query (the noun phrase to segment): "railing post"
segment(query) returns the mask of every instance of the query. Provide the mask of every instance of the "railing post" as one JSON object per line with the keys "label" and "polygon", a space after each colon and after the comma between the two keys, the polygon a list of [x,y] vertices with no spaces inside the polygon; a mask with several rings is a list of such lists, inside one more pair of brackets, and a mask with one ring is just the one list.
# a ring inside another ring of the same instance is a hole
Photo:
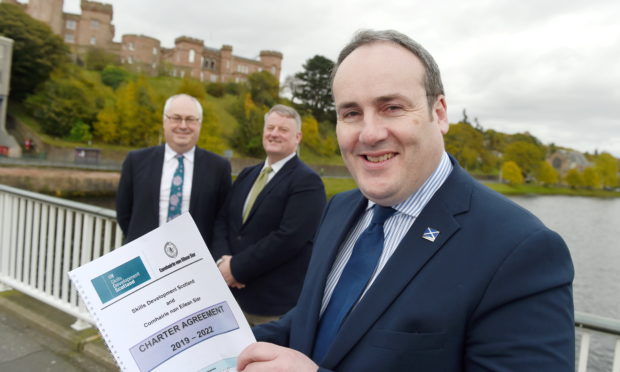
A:
{"label": "railing post", "polygon": [[620,372],[620,338],[618,338],[616,342],[615,349],[615,354],[613,363],[612,372]]}
{"label": "railing post", "polygon": [[582,331],[582,335],[580,345],[580,351],[578,365],[577,372],[587,372],[587,367],[589,352],[590,340],[590,336],[589,332]]}

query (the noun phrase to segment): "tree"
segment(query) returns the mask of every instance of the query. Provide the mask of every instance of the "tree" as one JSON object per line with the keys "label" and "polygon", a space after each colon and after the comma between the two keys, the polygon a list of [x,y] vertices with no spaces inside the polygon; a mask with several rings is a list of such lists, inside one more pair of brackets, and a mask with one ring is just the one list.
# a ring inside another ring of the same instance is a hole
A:
{"label": "tree", "polygon": [[279,82],[275,77],[275,76],[267,71],[262,71],[248,75],[248,83],[252,99],[255,104],[270,107],[278,103],[279,95]]}
{"label": "tree", "polygon": [[535,177],[540,184],[547,185],[552,185],[557,183],[559,178],[558,173],[547,161],[542,161],[537,168],[535,173]]}
{"label": "tree", "polygon": [[573,168],[568,171],[565,176],[565,181],[572,189],[578,188],[583,186],[583,180],[582,176],[577,169]]}
{"label": "tree", "polygon": [[502,177],[508,184],[513,185],[520,185],[524,183],[524,179],[522,174],[522,170],[520,168],[514,161],[508,161],[503,163],[501,170]]}
{"label": "tree", "polygon": [[490,170],[493,168],[494,164],[489,154],[484,147],[484,139],[483,134],[478,131],[469,124],[462,121],[458,123],[450,125],[449,131],[444,137],[447,151],[455,157],[463,167],[469,170],[481,169]]}
{"label": "tree", "polygon": [[187,77],[185,77],[181,82],[180,86],[179,86],[174,94],[186,94],[194,97],[200,101],[206,99],[206,91],[204,85],[198,81]]}
{"label": "tree", "polygon": [[118,144],[130,146],[151,146],[159,143],[161,135],[163,98],[156,95],[152,87],[144,77],[140,77],[121,86],[115,93],[115,98],[108,101],[103,109],[97,116],[97,121],[94,125],[95,136],[106,143]]}
{"label": "tree", "polygon": [[295,83],[290,85],[294,90],[292,94],[294,102],[297,98],[304,108],[308,109],[318,121],[329,121],[335,124],[335,111],[331,91],[330,80],[331,72],[334,66],[334,62],[325,57],[316,54],[315,56],[307,60],[303,66],[304,70],[295,74]]}
{"label": "tree", "polygon": [[249,93],[245,93],[238,98],[233,108],[232,113],[238,121],[238,125],[233,134],[231,140],[231,144],[245,155],[253,157],[264,157],[264,150],[262,144],[262,133],[264,121],[264,116],[268,109],[266,106],[257,106]]}
{"label": "tree", "polygon": [[519,141],[511,143],[505,147],[504,157],[504,161],[514,161],[522,170],[527,175],[532,175],[541,162],[544,158],[545,153],[543,148],[530,142]]}
{"label": "tree", "polygon": [[597,170],[593,167],[588,167],[583,170],[582,174],[582,178],[583,186],[592,189],[597,189],[601,188],[601,178]]}
{"label": "tree", "polygon": [[53,70],[68,60],[68,49],[60,37],[54,34],[46,24],[30,17],[18,6],[12,4],[0,3],[0,35],[14,39],[11,75],[11,98],[19,101],[23,100],[34,91],[37,86],[48,79]]}
{"label": "tree", "polygon": [[[106,101],[112,94],[110,88],[103,86],[98,80],[88,76],[78,67],[74,65],[66,65],[62,69],[55,70],[50,79],[40,86],[35,93],[29,96],[25,102],[26,107],[30,110],[33,117],[37,119],[43,132],[50,135],[63,138],[69,137],[79,140],[76,133],[82,133],[79,137],[83,140],[88,138],[86,132],[90,132],[91,127],[97,118],[97,114],[104,106]],[[69,135],[74,131],[73,138]]]}
{"label": "tree", "polygon": [[319,155],[324,156],[330,156],[335,154],[337,146],[334,138],[322,136],[319,129],[319,124],[313,116],[308,115],[303,117],[302,122],[302,128],[303,138],[302,143],[304,144],[314,152]]}
{"label": "tree", "polygon": [[84,59],[84,64],[87,69],[101,71],[108,66],[119,65],[119,56],[115,54],[111,53],[106,50],[102,48],[96,47],[90,47],[86,52]]}
{"label": "tree", "polygon": [[607,188],[612,188],[618,186],[618,174],[619,170],[618,164],[618,160],[610,154],[606,152],[604,152],[597,156],[595,163],[595,167],[600,176],[602,187]]}
{"label": "tree", "polygon": [[132,76],[130,72],[125,69],[121,67],[115,66],[106,66],[101,73],[101,79],[104,84],[113,88],[113,89],[117,89],[121,85],[129,80]]}

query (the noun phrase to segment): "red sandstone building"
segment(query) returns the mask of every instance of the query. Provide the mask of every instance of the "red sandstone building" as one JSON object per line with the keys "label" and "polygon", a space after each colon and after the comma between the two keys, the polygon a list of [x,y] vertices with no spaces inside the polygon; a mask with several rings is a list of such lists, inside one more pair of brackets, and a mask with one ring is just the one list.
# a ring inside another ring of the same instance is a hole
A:
{"label": "red sandstone building", "polygon": [[0,1],[21,5],[29,15],[48,24],[55,33],[61,36],[68,45],[80,56],[90,48],[97,47],[119,55],[121,63],[132,70],[153,75],[164,74],[180,77],[188,76],[202,81],[219,82],[237,82],[244,81],[248,75],[254,72],[268,71],[280,80],[282,53],[275,51],[261,50],[258,60],[232,55],[232,45],[224,45],[219,49],[207,47],[202,40],[185,36],[176,37],[174,48],[163,48],[159,40],[148,36],[131,34],[123,35],[120,43],[113,41],[115,31],[113,23],[113,5],[85,0],[81,0],[81,14],[63,13],[64,0],[29,0],[27,4],[18,3],[17,0],[0,0]]}

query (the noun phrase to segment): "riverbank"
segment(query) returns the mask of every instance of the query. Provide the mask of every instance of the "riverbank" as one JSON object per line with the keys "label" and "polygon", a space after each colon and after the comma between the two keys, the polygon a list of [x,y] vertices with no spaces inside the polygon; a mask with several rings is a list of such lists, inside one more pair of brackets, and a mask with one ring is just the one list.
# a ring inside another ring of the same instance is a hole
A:
{"label": "riverbank", "polygon": [[618,191],[597,190],[587,189],[574,189],[567,187],[551,186],[550,187],[530,184],[519,185],[513,186],[497,182],[481,182],[490,188],[505,195],[511,196],[524,195],[553,195],[576,196],[586,197],[609,198],[616,198],[620,197],[620,192]]}
{"label": "riverbank", "polygon": [[[101,171],[74,169],[65,169],[41,167],[9,166],[0,166],[0,184],[55,196],[68,198],[84,196],[115,196],[120,175],[118,171]],[[506,195],[555,195],[578,196],[605,198],[620,198],[620,192],[616,191],[573,189],[565,187],[547,187],[529,184],[513,186],[496,182],[483,181],[482,183],[494,190]],[[356,187],[354,179],[346,177],[323,177],[327,195],[331,197],[337,193],[349,190]]]}

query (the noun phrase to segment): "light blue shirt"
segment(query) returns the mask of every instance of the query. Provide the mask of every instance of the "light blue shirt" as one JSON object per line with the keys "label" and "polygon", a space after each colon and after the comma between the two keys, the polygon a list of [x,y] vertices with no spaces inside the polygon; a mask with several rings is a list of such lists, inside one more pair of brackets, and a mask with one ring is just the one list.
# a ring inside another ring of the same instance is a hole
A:
{"label": "light blue shirt", "polygon": [[[444,152],[438,166],[431,176],[427,179],[419,189],[404,201],[391,207],[396,209],[396,213],[386,220],[384,224],[384,248],[374,272],[361,297],[366,293],[413,224],[428,202],[445,181],[451,172],[453,167],[446,152]],[[336,285],[351,255],[355,243],[361,234],[369,225],[373,215],[372,208],[376,203],[369,201],[364,213],[345,240],[335,260],[327,279],[321,310],[322,315],[327,306]]]}

